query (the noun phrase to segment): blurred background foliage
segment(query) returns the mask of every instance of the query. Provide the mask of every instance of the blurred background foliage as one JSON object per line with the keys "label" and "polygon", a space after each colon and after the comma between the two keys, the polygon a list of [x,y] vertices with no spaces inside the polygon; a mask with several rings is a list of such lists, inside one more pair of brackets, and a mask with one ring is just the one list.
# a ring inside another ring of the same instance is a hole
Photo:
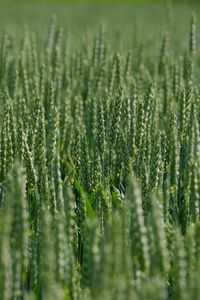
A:
{"label": "blurred background foliage", "polygon": [[84,43],[88,43],[97,31],[101,23],[104,23],[106,27],[106,33],[111,45],[114,43],[117,48],[133,49],[133,43],[143,44],[143,51],[146,51],[149,56],[155,55],[155,51],[150,51],[156,44],[158,50],[164,33],[168,28],[168,23],[171,26],[170,31],[174,33],[171,38],[176,50],[179,51],[186,42],[186,37],[185,33],[189,28],[188,24],[193,11],[197,15],[197,22],[200,16],[199,1],[195,1],[191,0],[187,1],[183,0],[160,1],[154,0],[118,0],[114,1],[110,0],[97,0],[93,1],[89,0],[16,0],[0,0],[1,17],[0,20],[0,27],[2,31],[6,30],[9,34],[23,37],[25,30],[31,30],[35,32],[38,40],[42,42],[46,38],[51,15],[55,14],[59,19],[59,23],[62,27],[65,35],[72,36],[71,45],[79,46]]}
{"label": "blurred background foliage", "polygon": [[199,0],[0,0],[0,3],[32,3],[30,4],[39,3],[57,3],[76,4],[91,4],[95,5],[96,4],[141,4],[158,3],[162,3],[160,4],[167,3],[183,3],[181,4],[187,3],[191,4],[192,3],[199,3]]}

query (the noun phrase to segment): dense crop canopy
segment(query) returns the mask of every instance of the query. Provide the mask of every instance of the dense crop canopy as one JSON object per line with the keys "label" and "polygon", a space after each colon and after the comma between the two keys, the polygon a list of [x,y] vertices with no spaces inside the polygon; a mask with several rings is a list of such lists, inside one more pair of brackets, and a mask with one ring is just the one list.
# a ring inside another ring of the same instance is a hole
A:
{"label": "dense crop canopy", "polygon": [[110,44],[103,24],[91,43],[85,44],[76,51],[72,50],[56,18],[52,19],[44,52],[37,44],[37,36],[26,30],[19,50],[10,36],[5,33],[1,41],[0,58],[0,186],[0,299],[89,300],[112,300],[165,300],[199,300],[200,252],[200,113],[199,69],[200,56],[197,50],[196,31],[196,20],[193,14],[185,50],[174,56],[170,30],[164,35],[159,49],[154,49],[159,55],[156,62],[145,59],[141,44],[135,45],[134,51],[117,52]]}

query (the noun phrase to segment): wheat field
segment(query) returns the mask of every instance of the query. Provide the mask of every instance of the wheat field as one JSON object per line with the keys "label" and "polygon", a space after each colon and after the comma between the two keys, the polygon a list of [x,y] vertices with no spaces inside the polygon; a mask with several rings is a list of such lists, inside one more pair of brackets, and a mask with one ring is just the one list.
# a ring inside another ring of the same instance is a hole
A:
{"label": "wheat field", "polygon": [[200,6],[194,5],[101,6],[89,5],[77,6],[60,4],[38,5],[1,5],[0,74],[0,300],[7,300],[177,300],[200,300],[200,59],[200,54],[198,46]]}

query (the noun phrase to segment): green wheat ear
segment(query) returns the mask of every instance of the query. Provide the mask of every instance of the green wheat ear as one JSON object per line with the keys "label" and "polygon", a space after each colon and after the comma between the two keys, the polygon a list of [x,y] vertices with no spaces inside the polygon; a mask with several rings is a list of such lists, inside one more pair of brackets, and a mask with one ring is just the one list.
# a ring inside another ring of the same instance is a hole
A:
{"label": "green wheat ear", "polygon": [[[169,253],[167,247],[166,230],[166,226],[164,222],[163,213],[163,209],[161,204],[158,199],[152,196],[151,199],[151,215],[149,219],[150,224],[149,225],[151,228],[152,232],[152,236],[154,243],[153,249],[151,249],[151,262],[154,266],[153,269],[153,273],[157,269],[163,276],[167,276],[169,269]],[[157,196],[159,199],[159,194]]]}
{"label": "green wheat ear", "polygon": [[197,46],[196,33],[196,17],[194,13],[192,15],[190,28],[190,32],[189,47],[190,54],[193,59],[195,55],[197,50]]}
{"label": "green wheat ear", "polygon": [[26,180],[24,172],[22,168],[19,163],[15,163],[13,167],[12,171],[8,178],[7,183],[7,191],[5,197],[5,214],[10,213],[8,214],[12,215],[10,226],[10,232],[8,236],[10,239],[11,256],[13,280],[12,281],[12,296],[17,297],[22,294],[21,285],[22,283],[24,286],[27,284],[28,252],[29,226],[28,224],[29,220],[28,208],[28,204],[25,191],[25,186]]}
{"label": "green wheat ear", "polygon": [[142,207],[142,200],[141,196],[136,180],[132,174],[129,177],[128,193],[127,196],[129,201],[130,211],[130,229],[131,247],[133,259],[133,263],[138,267],[140,271],[149,273],[150,262],[148,240],[146,227],[144,223],[144,219]]}
{"label": "green wheat ear", "polygon": [[10,206],[8,202],[6,205],[6,209],[5,209],[1,211],[0,226],[0,279],[0,295],[2,299],[6,299],[7,300],[11,298],[12,296],[13,277],[12,266],[12,256],[11,251],[10,238],[12,227],[12,216],[10,212]]}

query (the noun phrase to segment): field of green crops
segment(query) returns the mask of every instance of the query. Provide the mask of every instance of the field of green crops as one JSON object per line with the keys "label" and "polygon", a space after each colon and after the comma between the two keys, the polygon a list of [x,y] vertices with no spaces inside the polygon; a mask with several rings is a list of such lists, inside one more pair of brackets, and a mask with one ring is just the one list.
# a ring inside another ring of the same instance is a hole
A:
{"label": "field of green crops", "polygon": [[200,38],[200,6],[196,5],[111,5],[69,5],[53,4],[1,4],[0,33],[0,300],[200,300],[200,52],[198,46]]}

